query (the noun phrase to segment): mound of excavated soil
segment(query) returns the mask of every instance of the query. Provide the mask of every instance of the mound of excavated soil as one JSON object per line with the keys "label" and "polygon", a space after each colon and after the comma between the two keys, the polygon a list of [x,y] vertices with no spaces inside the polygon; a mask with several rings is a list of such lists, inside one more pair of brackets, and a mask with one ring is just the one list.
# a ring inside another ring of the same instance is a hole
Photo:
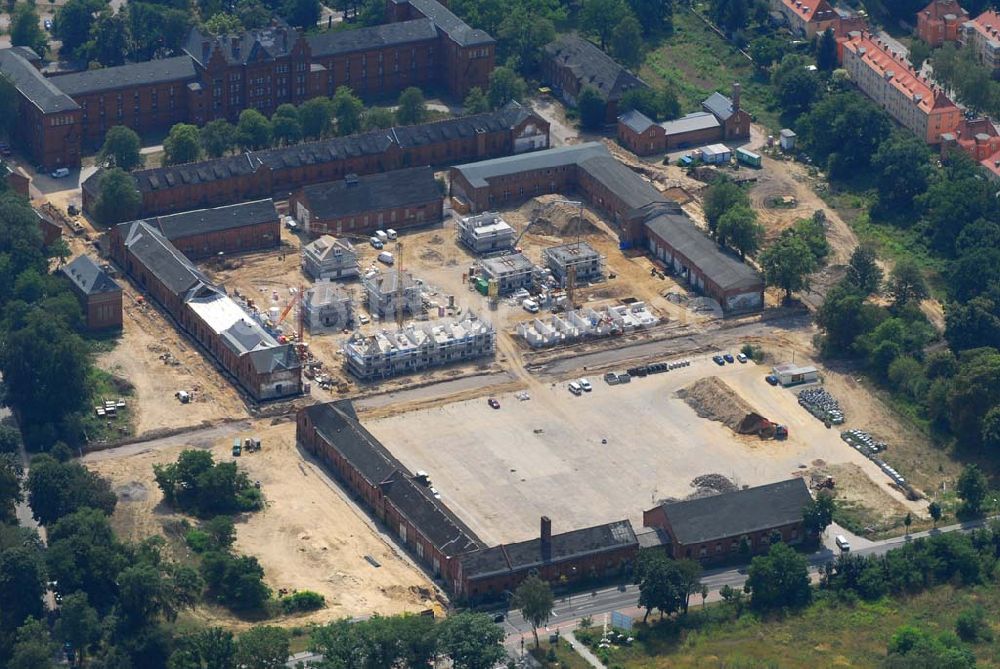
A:
{"label": "mound of excavated soil", "polygon": [[751,415],[760,418],[759,413],[736,393],[731,387],[718,377],[713,376],[703,378],[677,391],[676,395],[693,408],[700,417],[720,422],[724,424],[735,432],[744,433],[754,431],[747,429],[746,421]]}

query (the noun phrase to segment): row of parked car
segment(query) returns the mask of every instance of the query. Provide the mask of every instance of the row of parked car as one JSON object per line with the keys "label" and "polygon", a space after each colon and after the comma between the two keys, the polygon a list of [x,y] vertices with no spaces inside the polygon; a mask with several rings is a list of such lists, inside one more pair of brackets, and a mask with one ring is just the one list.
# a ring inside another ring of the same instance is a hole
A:
{"label": "row of parked car", "polygon": [[723,354],[718,354],[713,356],[712,359],[717,365],[722,366],[728,363],[732,364],[738,361],[745,364],[748,360],[747,356],[742,353],[737,354],[735,357],[729,353],[725,353]]}

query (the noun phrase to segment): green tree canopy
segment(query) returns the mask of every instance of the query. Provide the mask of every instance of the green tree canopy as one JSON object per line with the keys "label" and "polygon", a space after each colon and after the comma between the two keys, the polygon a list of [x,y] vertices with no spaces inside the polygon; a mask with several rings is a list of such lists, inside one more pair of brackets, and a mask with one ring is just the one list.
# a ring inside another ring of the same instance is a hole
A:
{"label": "green tree canopy", "polygon": [[480,613],[463,612],[449,617],[442,623],[439,632],[439,649],[451,659],[456,669],[493,669],[506,655],[502,643],[504,636],[502,629],[493,623],[488,615]]}
{"label": "green tree canopy", "polygon": [[642,28],[639,22],[631,12],[627,12],[623,18],[613,28],[609,42],[610,51],[613,57],[622,64],[629,68],[636,68],[641,65],[643,44],[642,37]]}
{"label": "green tree canopy", "polygon": [[197,126],[179,123],[172,126],[167,137],[164,141],[164,157],[163,161],[165,165],[173,165],[194,162],[200,158],[202,149],[201,140],[201,134]]}
{"label": "green tree canopy", "polygon": [[10,30],[11,46],[23,46],[31,48],[40,56],[44,58],[47,51],[47,37],[39,25],[39,17],[34,5],[30,3],[19,3],[14,10],[10,18]]}
{"label": "green tree canopy", "polygon": [[303,136],[308,139],[318,139],[327,135],[329,131],[334,112],[333,103],[328,97],[317,97],[307,101],[299,107],[298,114]]}
{"label": "green tree canopy", "polygon": [[527,578],[515,589],[511,607],[520,609],[523,617],[532,624],[532,628],[535,639],[536,649],[539,645],[537,629],[551,617],[554,604],[554,598],[549,584],[536,576],[532,575]]}
{"label": "green tree canopy", "polygon": [[97,509],[108,515],[113,512],[117,502],[117,498],[111,489],[109,480],[99,476],[77,462],[59,462],[48,455],[38,455],[32,459],[27,483],[28,497],[35,519],[44,525],[50,525],[63,517],[85,507]]}
{"label": "green tree canopy", "polygon": [[487,95],[490,107],[494,109],[498,109],[511,101],[521,101],[526,94],[527,86],[523,79],[513,70],[507,67],[499,66],[490,75]]}
{"label": "green tree canopy", "polygon": [[600,130],[605,124],[606,102],[595,88],[586,85],[581,91],[577,99],[577,107],[579,111],[581,128],[587,130]]}
{"label": "green tree canopy", "polygon": [[912,303],[916,304],[929,297],[929,290],[919,265],[912,258],[904,257],[899,260],[890,272],[886,288],[886,292],[893,301],[895,309],[901,309]]}
{"label": "green tree canopy", "polygon": [[616,27],[620,25],[627,17],[631,16],[631,11],[624,0],[584,0],[580,14],[581,25],[587,33],[595,36],[598,40],[602,50],[607,50],[607,46]]}
{"label": "green tree canopy", "polygon": [[416,87],[412,86],[407,88],[400,94],[397,104],[397,109],[395,114],[397,123],[401,125],[410,125],[422,123],[426,119],[427,113],[427,108],[422,91]]}
{"label": "green tree canopy", "polygon": [[334,119],[336,118],[337,134],[341,136],[357,133],[361,128],[361,119],[364,106],[361,100],[353,94],[352,90],[345,86],[341,86],[336,89],[332,102]]}
{"label": "green tree canopy", "polygon": [[273,134],[273,139],[277,144],[288,145],[294,144],[302,140],[303,133],[298,111],[293,105],[287,103],[279,106],[271,118],[271,123]]}
{"label": "green tree canopy", "polygon": [[104,172],[100,179],[98,199],[95,205],[95,219],[104,226],[108,226],[135,219],[140,211],[142,200],[134,179],[131,175],[120,168],[113,168]]}
{"label": "green tree canopy", "polygon": [[139,136],[131,129],[125,126],[117,125],[108,130],[103,144],[97,156],[97,160],[102,164],[111,167],[116,167],[126,171],[129,171],[143,164],[140,152],[141,144]]}
{"label": "green tree canopy", "polygon": [[236,664],[246,669],[283,669],[288,661],[289,654],[290,634],[285,628],[274,626],[256,626],[238,636],[236,647]]}
{"label": "green tree canopy", "polygon": [[463,102],[463,113],[467,115],[472,115],[484,113],[489,111],[490,107],[489,101],[482,89],[478,87],[472,87]]}
{"label": "green tree canopy", "polygon": [[797,237],[790,236],[780,238],[773,244],[762,252],[759,259],[765,275],[765,280],[768,285],[778,287],[785,291],[785,299],[790,300],[793,291],[803,290],[808,287],[808,275],[816,270],[816,261],[805,242]]}
{"label": "green tree canopy", "polygon": [[742,206],[737,206],[729,209],[719,218],[717,230],[717,237],[720,243],[732,246],[739,254],[742,260],[749,254],[755,254],[759,248],[764,236],[764,227],[757,222],[757,216],[755,211],[748,207]]}
{"label": "green tree canopy", "polygon": [[212,120],[200,129],[200,142],[206,153],[211,158],[220,158],[235,147],[237,142],[237,132],[235,127],[223,119]]}
{"label": "green tree canopy", "polygon": [[268,119],[259,112],[253,109],[244,109],[240,114],[236,129],[237,143],[243,150],[254,150],[266,148],[272,143],[272,127]]}
{"label": "green tree canopy", "polygon": [[747,586],[751,593],[751,606],[758,610],[765,611],[788,607],[793,608],[803,606],[810,602],[811,594],[807,560],[784,543],[772,544],[767,554],[755,557],[748,568]]}
{"label": "green tree canopy", "polygon": [[75,57],[78,51],[90,38],[90,31],[99,13],[106,5],[100,0],[67,0],[67,2],[56,10],[53,21],[53,33],[61,42],[61,53],[66,56]]}
{"label": "green tree canopy", "polygon": [[703,200],[703,209],[710,234],[716,236],[720,219],[729,210],[735,208],[750,208],[749,198],[745,190],[735,183],[727,179],[719,179],[710,185],[706,191]]}
{"label": "green tree canopy", "polygon": [[987,480],[984,474],[977,465],[972,464],[965,467],[958,480],[956,491],[962,501],[962,511],[969,516],[976,516],[982,513],[984,503],[989,489]]}
{"label": "green tree canopy", "polygon": [[866,297],[878,293],[882,285],[883,273],[877,262],[877,255],[872,245],[858,245],[852,252],[847,269],[846,279],[860,294]]}

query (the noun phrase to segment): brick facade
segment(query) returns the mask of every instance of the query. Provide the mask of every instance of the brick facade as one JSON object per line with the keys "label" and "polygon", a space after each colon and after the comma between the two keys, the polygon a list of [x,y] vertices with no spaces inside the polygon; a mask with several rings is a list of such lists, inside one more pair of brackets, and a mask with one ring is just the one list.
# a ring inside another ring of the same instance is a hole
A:
{"label": "brick facade", "polygon": [[934,0],[917,13],[917,33],[918,37],[932,47],[937,47],[948,41],[953,42],[959,39],[962,24],[969,19],[967,11],[960,6],[956,0]]}

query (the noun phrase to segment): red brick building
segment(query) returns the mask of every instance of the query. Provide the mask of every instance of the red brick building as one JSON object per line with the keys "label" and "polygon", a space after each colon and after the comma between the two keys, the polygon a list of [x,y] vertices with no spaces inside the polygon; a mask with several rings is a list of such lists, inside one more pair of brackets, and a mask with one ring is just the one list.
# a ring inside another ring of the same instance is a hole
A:
{"label": "red brick building", "polygon": [[122,325],[122,288],[88,256],[80,256],[61,268],[58,272],[68,279],[72,290],[80,302],[86,328],[90,330],[121,329]]}
{"label": "red brick building", "polygon": [[[512,102],[498,111],[412,126],[399,127],[194,163],[132,172],[143,201],[141,215],[150,216],[200,207],[211,207],[249,199],[265,198],[274,194],[284,196],[306,185],[343,179],[349,174],[365,175],[389,171],[411,166],[435,165],[507,155],[548,147],[549,124],[530,110]],[[100,170],[82,184],[84,210],[92,212],[97,199],[101,174]]]}
{"label": "red brick building", "polygon": [[166,130],[178,121],[200,125],[219,118],[235,121],[242,110],[252,108],[270,116],[281,103],[300,104],[311,98],[331,94],[343,85],[368,98],[392,96],[409,86],[440,89],[459,99],[473,87],[486,89],[495,61],[495,41],[485,32],[469,27],[437,0],[387,0],[388,24],[355,30],[322,32],[307,35],[277,20],[264,28],[233,35],[211,36],[193,28],[179,56],[46,78],[38,70],[39,56],[25,47],[0,50],[0,70],[12,78],[20,95],[18,136],[23,150],[46,169],[79,167],[81,143],[95,148],[111,126],[126,125],[141,133]]}
{"label": "red brick building", "polygon": [[803,478],[794,478],[785,481],[693,500],[661,504],[643,513],[643,526],[663,529],[669,537],[668,550],[674,559],[695,559],[707,564],[731,561],[737,556],[741,542],[746,539],[752,554],[767,552],[773,532],[780,532],[784,543],[793,545],[801,543],[806,539],[806,531],[803,525],[803,508],[813,500]]}
{"label": "red brick building", "polygon": [[289,209],[307,233],[313,236],[351,234],[370,235],[377,230],[393,229],[398,231],[442,220],[444,196],[430,167],[416,167],[360,177],[350,174],[343,180],[307,186],[293,193],[289,201]]}
{"label": "red brick building", "polygon": [[954,42],[959,40],[962,24],[969,20],[968,12],[960,6],[956,0],[933,0],[917,14],[917,36],[932,47],[938,47],[947,41]]}

